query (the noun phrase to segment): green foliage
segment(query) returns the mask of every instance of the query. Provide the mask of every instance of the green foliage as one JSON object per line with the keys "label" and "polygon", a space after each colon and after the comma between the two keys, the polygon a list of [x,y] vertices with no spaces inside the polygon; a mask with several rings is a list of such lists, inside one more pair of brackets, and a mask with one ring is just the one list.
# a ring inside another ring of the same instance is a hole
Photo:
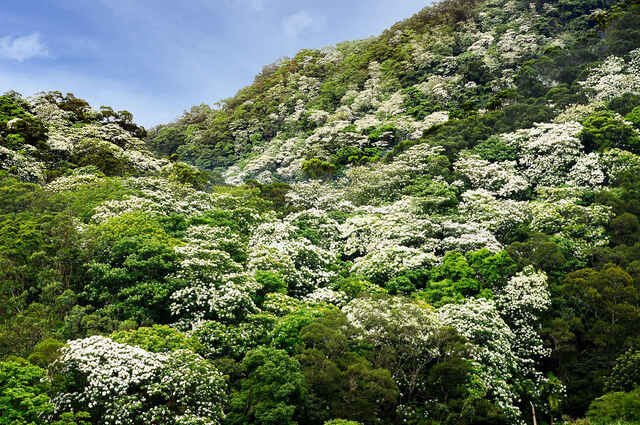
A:
{"label": "green foliage", "polygon": [[521,94],[527,97],[537,98],[542,96],[546,92],[546,88],[539,79],[539,73],[530,64],[526,64],[519,68],[515,78],[515,82]]}
{"label": "green foliage", "polygon": [[313,402],[309,412],[308,423],[321,423],[331,417],[338,416],[367,423],[378,423],[385,420],[392,411],[393,402],[398,398],[398,390],[388,370],[376,368],[364,357],[351,349],[348,338],[351,328],[343,315],[336,313],[317,320],[302,329],[301,336],[305,348],[297,357],[301,364],[310,389],[310,397]]}
{"label": "green foliage", "polygon": [[632,323],[636,323],[640,318],[640,311],[636,308],[640,293],[632,277],[617,265],[607,264],[601,270],[583,269],[568,274],[560,288],[560,293],[570,308],[563,311],[562,322],[557,322],[554,332],[556,341],[562,340],[563,350],[557,353],[562,356],[561,373],[571,373],[572,378],[568,383],[568,401],[575,408],[586,408],[591,400],[591,394],[598,394],[605,383],[608,372],[614,365],[614,360],[625,351],[625,341],[640,336]]}
{"label": "green foliage", "polygon": [[288,202],[285,195],[290,191],[290,187],[287,183],[276,182],[268,184],[262,184],[256,181],[251,180],[246,182],[246,185],[251,188],[256,188],[258,191],[258,196],[265,201],[277,211],[288,212],[289,210]]}
{"label": "green foliage", "polygon": [[239,389],[233,393],[226,421],[230,424],[283,425],[295,425],[300,414],[298,406],[302,406],[307,396],[307,387],[298,361],[290,357],[285,351],[263,347],[248,352],[242,362],[242,367],[246,372],[246,376],[239,384]]}
{"label": "green foliage", "polygon": [[129,174],[129,169],[127,161],[120,155],[120,151],[112,144],[95,139],[84,139],[78,145],[74,151],[71,161],[80,167],[91,166],[95,166],[103,173],[108,176],[119,176]]}
{"label": "green foliage", "polygon": [[349,298],[356,298],[362,295],[369,294],[385,294],[387,291],[383,288],[372,283],[364,278],[357,276],[350,276],[336,281],[336,288],[346,293]]}
{"label": "green foliage", "polygon": [[333,176],[336,171],[335,165],[329,162],[322,160],[318,158],[313,158],[303,162],[302,169],[306,176],[313,179],[318,179],[329,178]]}
{"label": "green foliage", "polygon": [[321,307],[319,308],[304,308],[304,307],[294,312],[286,315],[280,318],[275,324],[273,331],[272,343],[274,347],[284,350],[290,354],[293,354],[302,348],[302,340],[300,332],[306,326],[313,322],[314,319],[321,316],[326,313],[326,309]]}
{"label": "green foliage", "polygon": [[545,99],[553,103],[557,108],[566,107],[573,104],[580,104],[586,102],[585,96],[581,93],[577,93],[573,90],[566,84],[563,84],[550,88],[545,95]]}
{"label": "green foliage", "polygon": [[206,188],[209,182],[209,176],[203,171],[183,163],[174,163],[172,170],[172,178],[181,183],[189,185],[198,190],[202,190]]}
{"label": "green foliage", "polygon": [[85,255],[89,260],[87,264],[87,281],[82,294],[93,306],[104,309],[105,313],[119,320],[135,320],[138,324],[155,323],[165,323],[169,320],[168,299],[180,284],[168,277],[177,270],[178,259],[173,247],[177,245],[178,241],[170,237],[158,222],[152,216],[131,213],[111,219],[103,224],[93,227],[90,231]]}
{"label": "green foliage", "polygon": [[606,379],[605,390],[609,392],[629,392],[640,386],[640,351],[631,349],[617,358],[616,363],[609,377]]}
{"label": "green foliage", "polygon": [[[362,148],[350,146],[342,147],[333,155],[332,162],[338,165],[363,165],[377,160],[381,156],[381,151],[376,148]],[[373,132],[368,135],[371,139],[371,135],[375,133]]]}
{"label": "green foliage", "polygon": [[475,146],[473,151],[481,157],[482,159],[493,162],[508,161],[512,161],[517,159],[517,152],[515,147],[506,143],[498,136],[491,136],[491,137]]}
{"label": "green foliage", "polygon": [[0,173],[0,322],[2,326],[0,333],[0,355],[17,354],[26,357],[39,341],[47,337],[57,337],[51,333],[59,326],[59,321],[73,306],[76,301],[76,281],[80,267],[80,237],[72,214],[66,209],[72,206],[57,203],[57,198],[45,192],[38,186],[20,182]]}
{"label": "green foliage", "polygon": [[176,153],[177,149],[185,143],[186,137],[184,130],[176,126],[163,126],[155,132],[152,131],[146,141],[149,147],[161,155],[172,155]]}
{"label": "green foliage", "polygon": [[517,266],[505,250],[494,254],[485,249],[464,255],[458,252],[449,252],[443,257],[442,262],[423,277],[422,290],[416,293],[415,297],[435,306],[439,306],[451,303],[457,303],[471,297],[492,298],[492,289],[499,289],[517,270]]}
{"label": "green foliage", "polygon": [[119,111],[114,111],[111,107],[105,106],[101,106],[99,112],[96,116],[100,122],[105,124],[112,123],[117,125],[135,137],[142,139],[147,136],[146,130],[141,126],[134,123],[133,116],[130,112],[125,110]]}
{"label": "green foliage", "polygon": [[44,142],[47,134],[47,130],[42,122],[31,115],[26,109],[27,107],[24,101],[18,97],[8,94],[0,96],[0,146],[5,146],[11,149],[17,149],[21,148],[23,144],[28,144],[38,148],[45,148]]}
{"label": "green foliage", "polygon": [[280,274],[276,272],[269,271],[257,270],[255,274],[255,278],[258,283],[261,284],[261,289],[257,295],[256,304],[260,306],[264,303],[265,297],[268,294],[278,293],[283,294],[287,294],[287,285]]}
{"label": "green foliage", "polygon": [[612,113],[608,111],[599,111],[589,116],[583,123],[584,127],[580,135],[585,147],[588,151],[603,150],[610,148],[618,148],[627,150],[636,153],[640,153],[640,138],[631,127],[618,118]]}
{"label": "green foliage", "polygon": [[0,362],[0,425],[32,425],[44,423],[43,416],[51,414],[54,408],[47,395],[48,387],[46,383],[46,371],[19,358],[15,358]]}
{"label": "green foliage", "polygon": [[[624,93],[623,95],[615,98],[610,101],[608,105],[608,108],[617,113],[623,116],[631,113],[634,109],[636,107],[640,106],[640,95],[635,94],[631,93]],[[628,119],[628,117],[627,120],[632,121]]]}
{"label": "green foliage", "polygon": [[606,394],[598,398],[592,402],[586,415],[591,419],[598,422],[605,421],[615,421],[619,420],[636,421],[640,421],[640,390],[636,390],[628,393],[622,392],[615,392]]}
{"label": "green foliage", "polygon": [[55,361],[55,360],[59,355],[59,350],[65,345],[64,342],[51,338],[46,338],[36,344],[27,360],[31,363],[40,367],[45,368]]}
{"label": "green foliage", "polygon": [[507,247],[507,251],[519,266],[523,267],[529,264],[533,265],[537,268],[545,271],[549,273],[561,273],[571,267],[571,259],[568,252],[562,247],[558,243],[553,237],[548,235],[538,233],[530,235],[526,240],[519,242],[514,242]]}
{"label": "green foliage", "polygon": [[408,113],[418,120],[422,120],[427,116],[432,113],[445,108],[439,107],[440,105],[434,103],[430,97],[415,87],[410,87],[404,90],[405,97],[406,96],[404,105]]}
{"label": "green foliage", "polygon": [[636,241],[640,239],[640,223],[636,215],[629,213],[623,213],[612,219],[609,225],[609,227],[612,237],[612,241],[617,245],[623,245],[621,244],[632,245]]}
{"label": "green foliage", "polygon": [[615,5],[606,18],[606,45],[609,51],[614,54],[623,55],[634,49],[639,47],[639,41],[640,32],[638,25],[640,22],[640,8],[636,2],[632,0],[627,0]]}
{"label": "green foliage", "polygon": [[481,284],[476,280],[474,271],[469,265],[466,259],[462,254],[455,252],[449,252],[444,257],[441,264],[432,270],[429,282],[426,289],[420,292],[417,296],[431,304],[438,306],[445,304],[458,302],[468,297],[475,296],[480,292]]}
{"label": "green foliage", "polygon": [[267,313],[260,314],[250,315],[245,322],[238,324],[230,325],[211,321],[201,324],[198,328],[193,331],[193,338],[196,338],[201,347],[199,351],[204,356],[209,359],[215,360],[229,358],[240,362],[244,356],[251,350],[259,346],[267,345],[270,341],[273,327],[277,317]]}
{"label": "green foliage", "polygon": [[443,214],[449,212],[458,205],[458,192],[455,187],[451,186],[441,179],[432,179],[428,177],[418,177],[402,191],[405,194],[417,197],[422,208],[427,212]]}
{"label": "green foliage", "polygon": [[112,340],[121,343],[139,347],[149,352],[158,353],[170,352],[183,349],[187,349],[198,353],[202,348],[198,341],[192,337],[187,337],[185,334],[165,325],[154,325],[151,327],[143,327],[133,330],[126,330],[114,332],[109,336]]}
{"label": "green foliage", "polygon": [[396,137],[395,135],[398,130],[392,125],[382,125],[384,126],[379,126],[375,128],[371,129],[371,131],[366,131],[369,140],[373,142],[385,139],[390,139],[389,142],[394,142]]}
{"label": "green foliage", "polygon": [[640,129],[640,106],[637,106],[630,112],[626,115],[625,119],[628,121],[632,122],[635,127]]}

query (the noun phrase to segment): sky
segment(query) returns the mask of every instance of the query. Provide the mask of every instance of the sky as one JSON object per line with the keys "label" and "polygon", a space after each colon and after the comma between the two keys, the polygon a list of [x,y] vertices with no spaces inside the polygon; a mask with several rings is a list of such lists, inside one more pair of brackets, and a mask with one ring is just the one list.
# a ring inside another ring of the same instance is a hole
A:
{"label": "sky", "polygon": [[136,121],[147,127],[172,121],[192,106],[204,103],[211,104],[234,95],[241,88],[251,83],[261,68],[283,56],[291,57],[302,48],[319,48],[345,41],[377,35],[397,21],[407,18],[429,4],[428,0],[92,0],[24,0],[7,2],[0,10],[0,92],[14,90],[26,96],[45,90],[69,92],[87,100],[95,107],[106,105],[132,112]]}

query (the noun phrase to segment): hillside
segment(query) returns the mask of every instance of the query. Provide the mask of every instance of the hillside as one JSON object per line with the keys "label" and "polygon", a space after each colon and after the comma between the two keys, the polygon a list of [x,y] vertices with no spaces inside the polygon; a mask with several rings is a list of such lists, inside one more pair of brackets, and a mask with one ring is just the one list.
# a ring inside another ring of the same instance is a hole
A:
{"label": "hillside", "polygon": [[215,106],[197,106],[172,123],[147,130],[135,124],[131,113],[103,107],[97,110],[75,95],[52,92],[25,98],[12,91],[0,96],[0,424],[154,424],[187,425],[247,424],[352,425],[356,424],[475,425],[523,424],[628,425],[640,423],[640,174],[640,3],[636,0],[480,1],[445,0],[388,29],[381,36],[297,54],[265,67],[252,84]]}

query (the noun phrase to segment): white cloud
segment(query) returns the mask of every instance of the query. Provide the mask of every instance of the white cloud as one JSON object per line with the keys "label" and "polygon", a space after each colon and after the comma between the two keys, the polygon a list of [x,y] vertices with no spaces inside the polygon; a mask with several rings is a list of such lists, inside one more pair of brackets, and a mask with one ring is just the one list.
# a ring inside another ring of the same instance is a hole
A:
{"label": "white cloud", "polygon": [[286,36],[292,38],[297,38],[301,34],[307,31],[316,29],[316,23],[312,17],[305,11],[301,11],[294,14],[288,16],[284,18],[282,26],[283,26],[283,30]]}
{"label": "white cloud", "polygon": [[15,60],[21,62],[28,59],[36,57],[48,56],[48,51],[45,45],[41,42],[39,33],[34,33],[27,35],[14,37],[10,36],[0,37],[0,58]]}

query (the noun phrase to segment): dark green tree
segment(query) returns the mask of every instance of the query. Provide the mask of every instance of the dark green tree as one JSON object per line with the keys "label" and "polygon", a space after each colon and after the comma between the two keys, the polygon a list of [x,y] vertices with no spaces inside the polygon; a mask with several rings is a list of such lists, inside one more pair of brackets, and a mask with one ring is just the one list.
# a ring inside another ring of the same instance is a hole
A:
{"label": "dark green tree", "polygon": [[235,425],[295,425],[299,423],[300,409],[307,397],[307,387],[299,362],[288,355],[285,351],[272,348],[262,347],[248,352],[242,362],[242,366],[247,375],[239,382],[239,389],[233,393],[227,418],[227,423]]}

